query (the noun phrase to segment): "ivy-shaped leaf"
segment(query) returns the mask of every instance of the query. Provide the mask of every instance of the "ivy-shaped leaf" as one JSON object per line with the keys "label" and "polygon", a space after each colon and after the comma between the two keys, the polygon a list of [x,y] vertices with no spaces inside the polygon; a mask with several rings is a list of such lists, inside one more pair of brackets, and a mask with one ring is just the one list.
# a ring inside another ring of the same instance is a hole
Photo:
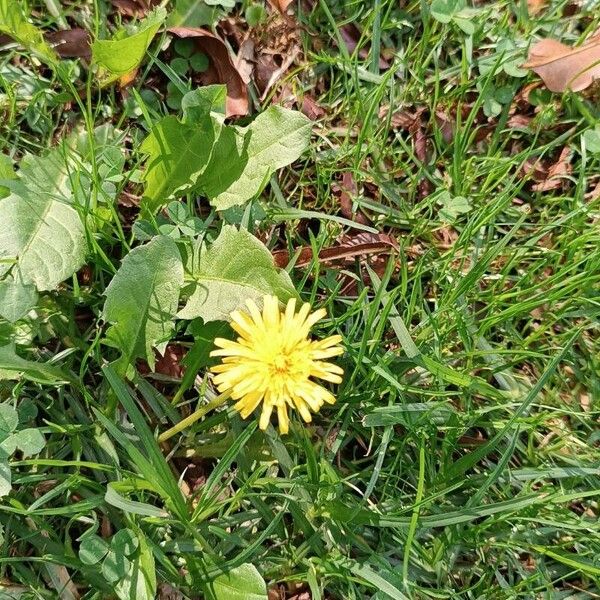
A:
{"label": "ivy-shaped leaf", "polygon": [[167,236],[157,236],[148,243],[133,250],[125,257],[119,269],[105,292],[106,298],[103,315],[105,320],[113,324],[107,332],[107,343],[121,350],[122,355],[116,364],[121,373],[125,373],[127,366],[133,363],[136,358],[143,357],[153,369],[155,361],[153,347],[163,351],[172,333],[173,326],[172,322],[177,309],[180,290],[183,283],[183,268],[180,254],[175,242]]}
{"label": "ivy-shaped leaf", "polygon": [[185,306],[178,315],[182,318],[189,319],[200,317],[206,322],[217,320],[228,320],[231,311],[243,307],[246,299],[260,300],[266,293],[276,295],[283,301],[296,296],[296,291],[287,272],[276,268],[271,253],[260,241],[246,230],[238,230],[232,226],[224,226],[219,236],[209,248],[200,248],[199,254],[191,262],[191,276],[194,281],[193,290]]}

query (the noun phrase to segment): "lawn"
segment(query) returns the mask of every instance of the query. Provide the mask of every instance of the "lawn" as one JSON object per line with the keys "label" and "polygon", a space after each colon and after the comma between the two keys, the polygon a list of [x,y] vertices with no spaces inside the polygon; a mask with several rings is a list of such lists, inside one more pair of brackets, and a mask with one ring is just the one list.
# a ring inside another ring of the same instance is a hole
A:
{"label": "lawn", "polygon": [[600,7],[592,0],[477,1],[440,0],[0,0],[0,599],[151,600],[600,599],[600,85]]}

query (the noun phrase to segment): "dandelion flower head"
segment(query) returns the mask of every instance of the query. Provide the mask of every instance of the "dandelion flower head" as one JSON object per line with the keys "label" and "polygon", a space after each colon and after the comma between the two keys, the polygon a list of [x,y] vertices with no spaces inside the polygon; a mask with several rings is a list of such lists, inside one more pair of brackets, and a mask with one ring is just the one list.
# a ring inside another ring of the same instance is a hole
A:
{"label": "dandelion flower head", "polygon": [[239,336],[236,341],[216,337],[215,345],[219,348],[211,352],[211,356],[223,357],[222,362],[211,369],[215,375],[214,382],[221,393],[229,392],[236,402],[235,407],[245,419],[262,403],[262,410],[259,425],[263,431],[268,426],[273,410],[276,408],[280,432],[287,433],[289,428],[288,408],[297,410],[306,423],[312,420],[311,411],[317,413],[324,403],[334,404],[335,398],[332,393],[313,379],[334,383],[342,382],[343,369],[325,359],[342,354],[341,336],[334,335],[321,340],[313,340],[309,338],[310,328],[327,314],[323,308],[310,314],[311,305],[304,303],[296,313],[296,299],[290,299],[284,311],[280,311],[278,298],[271,296],[264,296],[262,312],[253,300],[246,301],[248,312],[237,311],[231,312],[231,326]]}

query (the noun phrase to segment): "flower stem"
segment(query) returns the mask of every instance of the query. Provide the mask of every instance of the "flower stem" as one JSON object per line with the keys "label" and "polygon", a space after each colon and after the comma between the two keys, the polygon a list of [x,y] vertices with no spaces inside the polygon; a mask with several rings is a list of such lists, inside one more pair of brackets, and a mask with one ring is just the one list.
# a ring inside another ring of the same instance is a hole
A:
{"label": "flower stem", "polygon": [[231,390],[229,390],[217,396],[207,404],[199,408],[193,413],[176,424],[171,428],[161,434],[158,438],[158,442],[161,443],[169,439],[178,433],[190,426],[211,411],[221,405],[228,400],[231,394]]}

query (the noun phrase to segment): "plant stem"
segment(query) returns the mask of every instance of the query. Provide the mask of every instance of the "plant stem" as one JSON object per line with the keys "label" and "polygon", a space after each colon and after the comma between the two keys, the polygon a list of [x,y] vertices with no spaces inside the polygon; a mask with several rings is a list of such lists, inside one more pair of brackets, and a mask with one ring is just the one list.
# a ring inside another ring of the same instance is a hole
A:
{"label": "plant stem", "polygon": [[221,405],[227,400],[228,400],[232,392],[228,391],[219,395],[207,404],[201,407],[193,413],[163,433],[158,438],[158,442],[161,443],[169,439],[186,428],[191,425],[211,411]]}

